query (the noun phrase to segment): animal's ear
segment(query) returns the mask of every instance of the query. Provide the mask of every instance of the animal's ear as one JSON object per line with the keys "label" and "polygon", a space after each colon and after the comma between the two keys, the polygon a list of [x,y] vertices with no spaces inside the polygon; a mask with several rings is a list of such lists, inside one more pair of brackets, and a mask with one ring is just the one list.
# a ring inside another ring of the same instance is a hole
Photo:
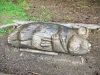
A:
{"label": "animal's ear", "polygon": [[89,34],[88,29],[84,27],[80,27],[78,30],[78,33],[81,37],[86,38],[87,38]]}

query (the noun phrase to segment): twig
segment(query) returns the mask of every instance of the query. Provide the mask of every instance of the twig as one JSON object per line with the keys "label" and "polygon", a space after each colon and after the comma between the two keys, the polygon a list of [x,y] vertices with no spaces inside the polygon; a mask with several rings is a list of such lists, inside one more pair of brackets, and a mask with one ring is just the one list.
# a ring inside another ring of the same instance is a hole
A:
{"label": "twig", "polygon": [[58,55],[58,53],[52,52],[42,51],[31,49],[24,49],[20,48],[20,51],[29,52],[38,54],[42,54],[53,55]]}

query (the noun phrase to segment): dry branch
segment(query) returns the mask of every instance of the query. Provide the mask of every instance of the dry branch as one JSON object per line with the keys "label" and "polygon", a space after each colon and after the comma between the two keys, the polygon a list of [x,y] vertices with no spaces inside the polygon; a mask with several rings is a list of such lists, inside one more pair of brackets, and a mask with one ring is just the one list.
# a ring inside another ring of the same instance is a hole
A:
{"label": "dry branch", "polygon": [[[100,28],[100,24],[90,24],[76,23],[64,23],[50,22],[45,22],[43,23],[48,23],[59,24],[63,26],[65,26],[71,28],[76,28],[85,27],[89,29],[99,29]],[[12,21],[15,23],[3,25],[0,26],[0,29],[6,28],[12,26],[16,26],[30,23],[35,22],[33,21],[25,21],[17,20]]]}
{"label": "dry branch", "polygon": [[39,54],[43,54],[52,55],[58,55],[58,53],[52,52],[41,51],[32,49],[22,49],[21,47],[20,51],[27,52],[35,53]]}

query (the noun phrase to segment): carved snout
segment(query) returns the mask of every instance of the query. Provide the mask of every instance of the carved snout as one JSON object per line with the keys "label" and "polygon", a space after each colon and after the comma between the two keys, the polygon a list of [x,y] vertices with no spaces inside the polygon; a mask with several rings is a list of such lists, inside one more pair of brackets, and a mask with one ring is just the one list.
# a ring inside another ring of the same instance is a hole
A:
{"label": "carved snout", "polygon": [[68,45],[68,49],[71,55],[72,54],[85,54],[89,52],[91,48],[91,44],[85,39],[81,38],[77,36],[72,36],[70,40],[69,41]]}

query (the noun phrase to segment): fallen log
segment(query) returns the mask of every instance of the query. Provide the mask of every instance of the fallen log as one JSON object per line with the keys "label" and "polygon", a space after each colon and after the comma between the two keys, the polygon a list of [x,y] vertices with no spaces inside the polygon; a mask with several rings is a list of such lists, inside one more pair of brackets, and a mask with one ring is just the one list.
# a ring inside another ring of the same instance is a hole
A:
{"label": "fallen log", "polygon": [[[100,28],[100,24],[90,24],[76,23],[65,23],[51,22],[44,22],[46,23],[50,23],[62,25],[70,28],[75,28],[86,27],[88,29],[99,29]],[[33,21],[25,21],[17,20],[12,21],[15,23],[3,25],[0,26],[0,29],[6,28],[12,26],[16,26],[30,23],[35,22]]]}
{"label": "fallen log", "polygon": [[[52,22],[46,22],[44,23],[49,23],[58,24],[71,28],[76,28],[85,27],[89,29],[96,29],[100,28],[100,24],[89,24],[77,23],[64,23]],[[19,24],[26,24],[34,22],[35,21],[25,21],[15,20],[12,22]]]}

